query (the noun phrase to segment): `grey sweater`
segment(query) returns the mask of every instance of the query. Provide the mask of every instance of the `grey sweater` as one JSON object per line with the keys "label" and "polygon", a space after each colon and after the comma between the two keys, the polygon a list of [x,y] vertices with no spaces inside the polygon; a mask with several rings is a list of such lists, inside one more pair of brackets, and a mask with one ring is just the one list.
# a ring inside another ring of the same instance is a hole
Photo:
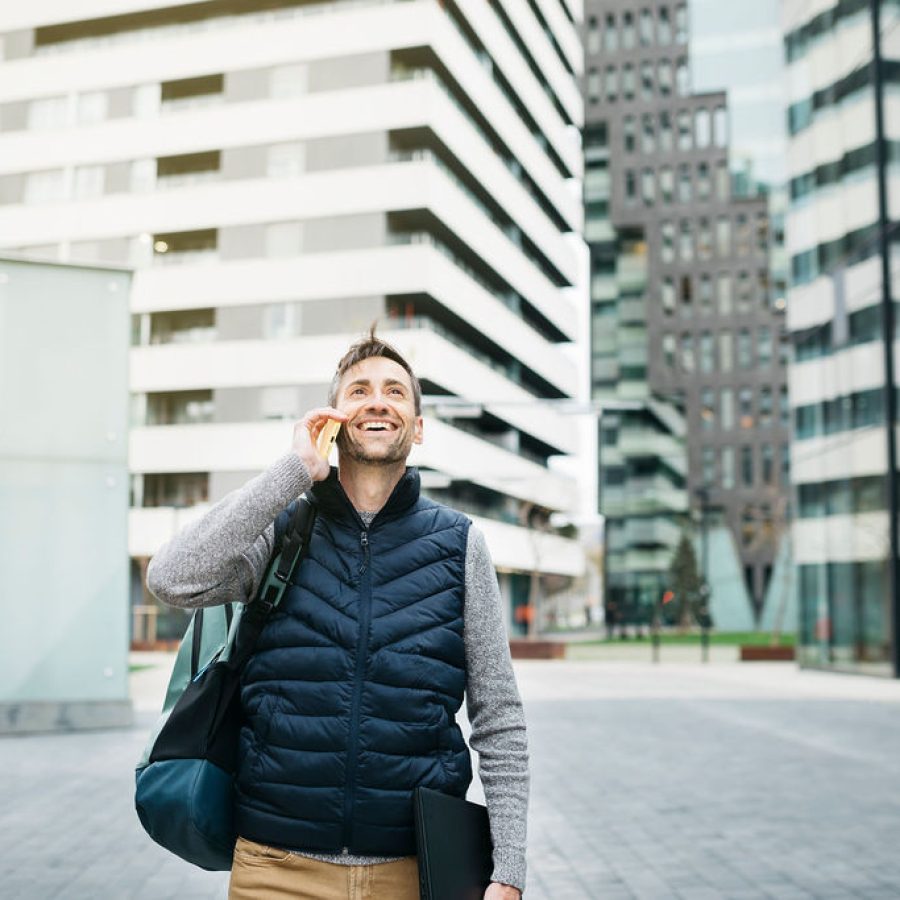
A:
{"label": "grey sweater", "polygon": [[[466,558],[464,629],[467,710],[472,729],[470,744],[478,754],[478,767],[487,805],[494,848],[493,880],[524,890],[526,827],[529,773],[524,715],[512,667],[502,613],[502,604],[495,571],[482,533],[474,526],[470,527]],[[251,601],[262,578],[274,544],[274,519],[292,500],[311,488],[312,482],[305,464],[291,451],[240,489],[235,490],[163,546],[151,560],[147,575],[149,590],[165,604],[185,608],[217,605],[234,600]],[[326,856],[308,853],[331,862],[362,864],[384,862],[384,858]]]}

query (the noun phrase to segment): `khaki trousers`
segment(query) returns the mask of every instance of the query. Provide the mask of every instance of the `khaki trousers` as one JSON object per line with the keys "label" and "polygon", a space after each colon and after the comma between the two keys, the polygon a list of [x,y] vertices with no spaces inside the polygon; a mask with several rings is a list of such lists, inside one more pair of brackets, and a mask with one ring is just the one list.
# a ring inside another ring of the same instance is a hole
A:
{"label": "khaki trousers", "polygon": [[398,861],[373,865],[349,866],[319,861],[283,850],[262,845],[239,837],[234,854],[229,887],[229,900],[419,900],[419,883],[416,856],[406,857]]}

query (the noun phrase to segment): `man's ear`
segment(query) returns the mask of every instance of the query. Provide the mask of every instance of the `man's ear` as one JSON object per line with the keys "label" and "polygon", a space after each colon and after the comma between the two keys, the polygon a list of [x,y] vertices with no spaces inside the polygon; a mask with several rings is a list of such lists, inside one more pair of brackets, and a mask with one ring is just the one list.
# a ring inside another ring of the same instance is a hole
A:
{"label": "man's ear", "polygon": [[413,444],[423,444],[423,417],[420,415],[416,417],[414,432]]}

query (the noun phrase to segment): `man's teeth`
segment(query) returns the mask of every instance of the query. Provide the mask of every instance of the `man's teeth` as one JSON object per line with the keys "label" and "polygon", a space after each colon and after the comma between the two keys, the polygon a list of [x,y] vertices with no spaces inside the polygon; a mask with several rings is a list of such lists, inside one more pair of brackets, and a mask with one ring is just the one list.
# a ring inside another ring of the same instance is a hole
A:
{"label": "man's teeth", "polygon": [[373,423],[365,423],[361,426],[363,430],[371,431],[376,430],[388,430],[389,426],[383,423]]}

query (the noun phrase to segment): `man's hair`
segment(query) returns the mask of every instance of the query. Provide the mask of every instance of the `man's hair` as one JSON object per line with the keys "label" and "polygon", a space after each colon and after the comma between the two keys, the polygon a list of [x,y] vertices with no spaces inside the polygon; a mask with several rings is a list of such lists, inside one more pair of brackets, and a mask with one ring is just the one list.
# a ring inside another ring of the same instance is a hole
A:
{"label": "man's hair", "polygon": [[364,360],[376,357],[384,357],[397,363],[410,375],[416,416],[421,414],[421,386],[411,367],[398,350],[375,335],[377,323],[373,323],[368,334],[354,342],[339,361],[329,389],[328,398],[329,405],[336,406],[338,390],[341,380],[348,370]]}

